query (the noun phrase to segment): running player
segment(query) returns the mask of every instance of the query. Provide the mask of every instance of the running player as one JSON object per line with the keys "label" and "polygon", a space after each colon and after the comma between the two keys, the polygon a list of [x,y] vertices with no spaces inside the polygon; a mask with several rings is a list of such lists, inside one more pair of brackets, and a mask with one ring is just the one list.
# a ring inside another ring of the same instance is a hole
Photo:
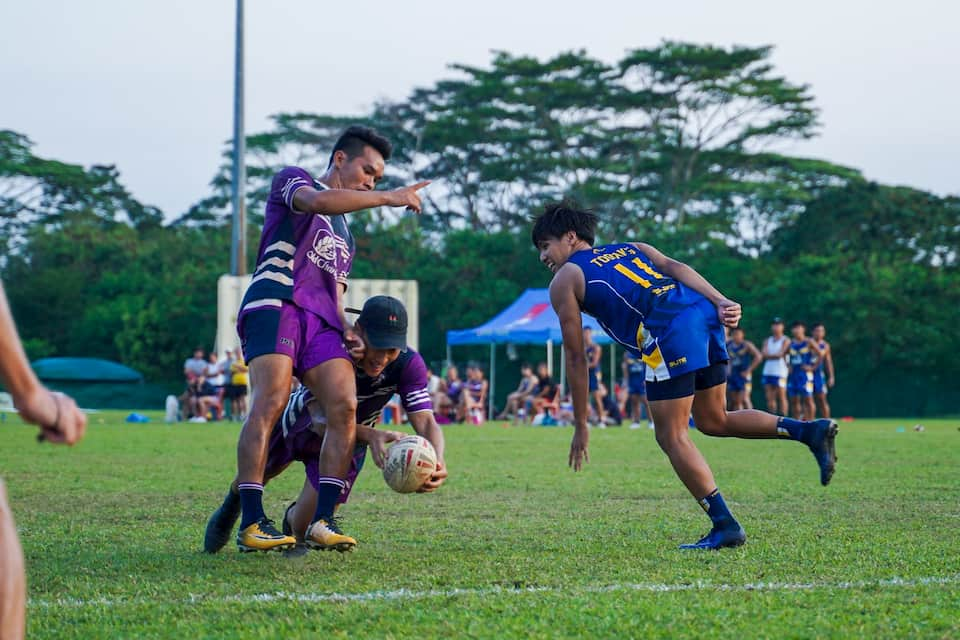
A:
{"label": "running player", "polygon": [[742,544],[747,537],[720,495],[711,470],[689,436],[688,421],[692,409],[695,424],[705,435],[748,438],[781,438],[800,441],[811,449],[820,467],[820,481],[827,485],[835,468],[834,441],[838,426],[829,420],[803,422],[754,410],[727,412],[725,408],[725,369],[727,358],[722,325],[735,326],[741,318],[741,306],[725,297],[691,267],[671,259],[646,243],[622,243],[593,247],[597,216],[563,203],[549,205],[535,221],[531,237],[543,263],[555,274],[550,286],[550,299],[560,319],[570,387],[574,404],[575,429],[568,460],[575,471],[588,461],[587,376],[582,329],[581,311],[594,315],[607,334],[641,357],[647,366],[646,387],[659,445],[664,450],[679,477],[713,522],[712,530],[698,542],[681,547],[714,549]]}
{"label": "running player", "polygon": [[735,326],[730,332],[731,339],[727,343],[727,350],[730,357],[730,371],[728,379],[728,389],[730,393],[731,404],[730,408],[734,411],[753,408],[750,396],[752,389],[752,375],[754,370],[762,362],[763,358],[760,352],[752,342],[745,340],[743,328]]}
{"label": "running player", "polygon": [[421,205],[417,191],[429,183],[425,182],[388,192],[374,192],[392,151],[390,142],[367,127],[349,127],[336,142],[325,173],[317,179],[299,167],[286,167],[274,176],[268,200],[255,273],[241,305],[237,325],[252,388],[249,411],[240,434],[238,448],[238,475],[242,517],[237,542],[239,549],[278,550],[292,546],[296,540],[279,532],[265,515],[262,504],[262,486],[270,432],[283,411],[289,394],[292,375],[300,379],[316,398],[329,422],[319,463],[319,497],[310,535],[329,544],[356,544],[354,539],[343,534],[332,521],[333,507],[343,487],[355,441],[356,393],[353,364],[346,348],[356,340],[343,315],[342,296],[354,256],[354,242],[343,214],[379,206],[404,207],[419,212]]}
{"label": "running player", "polygon": [[588,380],[588,390],[598,418],[598,426],[602,428],[606,426],[606,413],[603,400],[604,396],[600,389],[602,347],[594,342],[592,338],[592,331],[591,327],[584,327],[583,332],[583,338],[587,362]]}
{"label": "running player", "polygon": [[[336,499],[337,505],[345,503],[364,463],[368,447],[377,466],[382,467],[388,443],[405,434],[375,429],[382,410],[394,393],[398,393],[410,421],[416,432],[431,441],[438,455],[437,470],[421,491],[433,491],[443,483],[447,475],[444,462],[444,437],[434,419],[432,402],[427,387],[426,367],[420,355],[406,346],[407,315],[401,301],[387,296],[376,296],[367,300],[356,323],[356,331],[364,346],[364,354],[356,365],[357,402],[357,441],[343,490]],[[299,499],[288,509],[284,519],[284,532],[313,549],[351,550],[354,544],[320,539],[307,533],[318,494],[323,488],[319,481],[319,461],[325,437],[327,418],[307,387],[301,386],[289,394],[286,409],[272,429],[265,471],[265,480],[275,477],[296,459],[305,465],[306,480]],[[222,504],[208,521],[204,542],[205,552],[216,553],[227,543],[239,515],[240,501],[235,479]]]}
{"label": "running player", "polygon": [[784,334],[784,321],[776,316],[771,323],[771,336],[765,339],[762,351],[764,363],[762,371],[762,378],[768,412],[788,415],[788,404],[786,392],[788,369],[786,358],[789,348],[789,340]]}
{"label": "running player", "polygon": [[818,323],[813,326],[812,333],[813,338],[821,352],[821,356],[817,368],[814,373],[814,398],[821,417],[826,418],[831,418],[831,409],[827,399],[828,389],[833,387],[835,383],[835,371],[832,356],[832,347],[825,339],[826,331],[823,323]]}
{"label": "running player", "polygon": [[791,406],[791,415],[798,419],[813,419],[815,415],[815,407],[813,398],[814,388],[814,372],[818,365],[820,353],[819,348],[814,340],[806,336],[806,327],[802,322],[796,321],[791,326],[792,339],[789,345],[788,358],[789,373],[787,391]]}
{"label": "running player", "polygon": [[628,400],[631,405],[631,429],[637,429],[641,428],[640,422],[641,418],[640,409],[641,404],[644,406],[649,428],[654,429],[654,424],[647,399],[645,384],[645,376],[646,368],[641,358],[626,350],[623,356],[622,365],[623,377],[627,384],[628,392]]}

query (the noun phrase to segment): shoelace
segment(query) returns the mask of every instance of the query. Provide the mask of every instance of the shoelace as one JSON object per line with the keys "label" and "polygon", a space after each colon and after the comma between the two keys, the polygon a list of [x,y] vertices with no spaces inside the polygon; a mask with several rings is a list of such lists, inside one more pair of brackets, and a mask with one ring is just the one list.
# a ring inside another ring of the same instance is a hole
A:
{"label": "shoelace", "polygon": [[281,532],[276,529],[274,521],[268,518],[262,518],[258,523],[260,530],[264,533],[268,535],[275,536],[284,536]]}

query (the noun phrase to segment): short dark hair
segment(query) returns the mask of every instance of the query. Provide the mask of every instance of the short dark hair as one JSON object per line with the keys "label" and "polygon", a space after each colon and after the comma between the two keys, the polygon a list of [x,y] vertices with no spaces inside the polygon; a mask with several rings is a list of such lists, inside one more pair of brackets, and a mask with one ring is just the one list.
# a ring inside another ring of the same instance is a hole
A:
{"label": "short dark hair", "polygon": [[823,322],[817,322],[813,324],[811,328],[814,329],[818,327],[824,327],[825,329],[825,326]]}
{"label": "short dark hair", "polygon": [[740,326],[736,326],[731,329],[731,333],[735,332],[739,332],[738,331],[742,333],[744,332],[744,329]]}
{"label": "short dark hair", "polygon": [[385,161],[390,159],[392,152],[392,143],[384,136],[371,127],[355,125],[347,128],[340,136],[335,144],[327,166],[332,165],[336,151],[344,151],[349,159],[353,159],[361,154],[366,146],[370,146],[379,152]]}
{"label": "short dark hair", "polygon": [[522,362],[520,366],[521,371],[522,370],[524,369],[528,369],[532,370],[533,368],[529,362]]}
{"label": "short dark hair", "polygon": [[791,329],[798,327],[802,327],[806,330],[806,326],[804,322],[797,320],[799,321],[794,321],[791,325]]}
{"label": "short dark hair", "polygon": [[574,201],[565,198],[563,201],[546,205],[543,212],[535,220],[531,235],[532,243],[539,249],[539,243],[550,238],[559,238],[569,231],[573,231],[577,237],[591,245],[595,242],[595,232],[598,218],[592,211],[580,209]]}

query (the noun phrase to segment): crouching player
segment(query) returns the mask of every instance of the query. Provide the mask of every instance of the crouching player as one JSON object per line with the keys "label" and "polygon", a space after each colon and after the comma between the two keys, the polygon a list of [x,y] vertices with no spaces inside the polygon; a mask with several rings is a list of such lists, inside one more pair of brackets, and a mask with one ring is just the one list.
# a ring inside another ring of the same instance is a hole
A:
{"label": "crouching player", "polygon": [[741,316],[740,305],[726,298],[692,268],[669,258],[648,244],[627,242],[594,247],[596,216],[563,203],[549,206],[535,221],[531,241],[539,251],[541,262],[555,274],[550,286],[550,298],[561,324],[568,378],[574,403],[575,427],[568,463],[577,471],[588,458],[588,383],[581,311],[594,316],[609,335],[641,358],[647,366],[646,389],[658,443],[666,453],[676,473],[712,521],[712,530],[697,542],[680,548],[709,549],[741,545],[747,537],[721,496],[709,466],[689,435],[688,420],[692,409],[695,425],[705,435],[721,437],[787,439],[801,442],[811,450],[819,464],[821,484],[828,484],[834,471],[836,424],[829,420],[803,422],[754,410],[725,411],[727,353],[724,342],[723,326],[737,326]]}
{"label": "crouching player", "polygon": [[[388,443],[404,435],[398,432],[374,429],[382,410],[394,393],[398,393],[414,430],[431,442],[437,453],[438,462],[436,471],[420,490],[425,493],[436,490],[446,479],[443,435],[434,418],[432,403],[427,387],[426,367],[420,355],[406,346],[407,314],[401,302],[388,296],[376,296],[367,300],[356,323],[356,332],[364,345],[364,354],[356,364],[357,404],[357,443],[343,490],[338,499],[338,506],[346,501],[370,448],[376,466],[383,466]],[[309,548],[350,551],[356,544],[323,544],[329,538],[315,528],[323,524],[311,523],[317,496],[319,473],[319,455],[322,447],[326,420],[319,405],[305,386],[292,393],[280,419],[274,426],[270,435],[265,481],[278,476],[296,459],[304,464],[306,476],[305,484],[297,501],[286,510],[283,525],[285,535],[293,535]],[[239,495],[235,479],[223,503],[208,521],[204,542],[205,552],[216,553],[228,542],[240,512]]]}

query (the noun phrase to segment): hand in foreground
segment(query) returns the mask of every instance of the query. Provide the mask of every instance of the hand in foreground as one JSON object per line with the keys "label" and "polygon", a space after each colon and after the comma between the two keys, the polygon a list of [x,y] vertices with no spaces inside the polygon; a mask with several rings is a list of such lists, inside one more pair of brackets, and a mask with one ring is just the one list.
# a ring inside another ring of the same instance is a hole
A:
{"label": "hand in foreground", "polygon": [[407,435],[401,432],[386,430],[374,429],[368,445],[370,446],[372,458],[375,465],[382,469],[385,463],[387,452],[387,445]]}
{"label": "hand in foreground", "polygon": [[448,475],[444,462],[438,462],[435,471],[431,476],[418,491],[418,493],[424,493],[433,492],[443,484]]}
{"label": "hand in foreground", "polygon": [[352,328],[349,328],[344,331],[344,344],[347,349],[350,356],[355,362],[359,362],[365,356],[365,346],[363,341],[359,336]]}
{"label": "hand in foreground", "polygon": [[405,187],[400,188],[387,192],[388,200],[388,205],[392,207],[404,207],[417,213],[421,213],[422,209],[422,203],[418,191],[430,184],[430,181],[422,181],[415,184]]}
{"label": "hand in foreground", "polygon": [[77,406],[73,399],[64,394],[40,387],[38,392],[24,399],[15,401],[15,405],[24,421],[38,425],[41,430],[38,439],[58,443],[73,445],[83,437],[87,423],[87,417]]}
{"label": "hand in foreground", "polygon": [[589,429],[585,426],[582,428],[576,427],[571,444],[568,464],[576,471],[581,470],[583,464],[589,462],[588,448],[589,434]]}
{"label": "hand in foreground", "polygon": [[742,316],[742,309],[740,304],[728,299],[723,299],[716,303],[718,318],[723,325],[729,327],[736,327],[739,323]]}

